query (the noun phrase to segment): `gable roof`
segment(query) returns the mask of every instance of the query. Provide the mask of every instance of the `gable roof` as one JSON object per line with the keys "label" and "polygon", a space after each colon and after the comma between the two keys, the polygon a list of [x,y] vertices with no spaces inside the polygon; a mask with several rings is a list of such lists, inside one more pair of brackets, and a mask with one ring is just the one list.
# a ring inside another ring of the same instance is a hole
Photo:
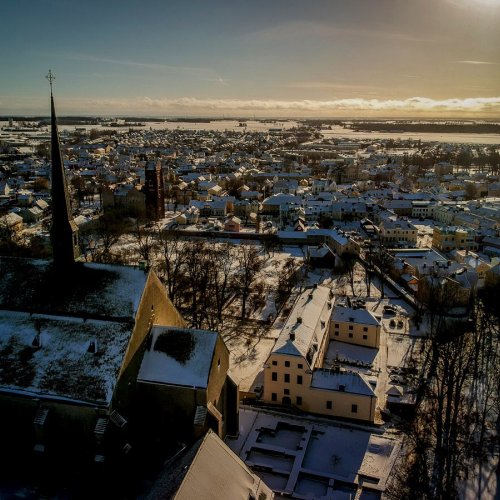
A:
{"label": "gable roof", "polygon": [[146,498],[150,500],[158,500],[168,498],[180,500],[197,498],[209,500],[233,500],[237,499],[246,500],[250,498],[264,498],[272,500],[274,496],[272,491],[258,476],[254,474],[236,454],[230,450],[218,436],[210,429],[207,434],[189,450],[177,461],[166,467],[157,481],[153,489]]}
{"label": "gable roof", "polygon": [[[282,354],[296,356],[301,356],[306,358],[314,344],[320,344],[323,339],[318,337],[327,334],[326,325],[327,327],[330,312],[328,307],[328,303],[330,298],[330,289],[320,286],[319,287],[305,290],[298,298],[277,340],[272,352],[274,354]],[[324,328],[321,328],[320,322],[324,322]],[[309,364],[313,364],[313,358]]]}
{"label": "gable roof", "polygon": [[348,322],[371,325],[374,326],[380,326],[380,323],[371,312],[365,309],[356,309],[345,307],[335,307],[332,313],[332,321],[344,322]]}

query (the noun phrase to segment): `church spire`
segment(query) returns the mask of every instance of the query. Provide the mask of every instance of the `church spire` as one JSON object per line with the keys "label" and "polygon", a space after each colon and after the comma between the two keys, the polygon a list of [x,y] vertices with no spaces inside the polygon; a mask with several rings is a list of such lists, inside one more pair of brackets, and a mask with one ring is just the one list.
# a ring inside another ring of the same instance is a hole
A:
{"label": "church spire", "polygon": [[51,92],[51,173],[52,217],[52,224],[50,232],[53,251],[54,264],[59,267],[66,266],[72,264],[79,255],[78,238],[78,229],[72,217],[71,205],[60,146],[54,102],[52,87],[53,82],[55,78],[50,69],[47,78],[49,80]]}

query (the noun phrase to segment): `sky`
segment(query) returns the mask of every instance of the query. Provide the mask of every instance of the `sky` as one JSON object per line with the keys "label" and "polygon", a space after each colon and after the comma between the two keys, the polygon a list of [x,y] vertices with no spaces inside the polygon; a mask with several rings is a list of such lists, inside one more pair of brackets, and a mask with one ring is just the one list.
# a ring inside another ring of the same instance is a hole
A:
{"label": "sky", "polygon": [[54,91],[59,115],[105,116],[326,117],[369,117],[500,118],[500,0],[77,0],[2,0],[0,20],[0,115],[49,114],[49,86],[45,76],[50,68],[55,75]]}

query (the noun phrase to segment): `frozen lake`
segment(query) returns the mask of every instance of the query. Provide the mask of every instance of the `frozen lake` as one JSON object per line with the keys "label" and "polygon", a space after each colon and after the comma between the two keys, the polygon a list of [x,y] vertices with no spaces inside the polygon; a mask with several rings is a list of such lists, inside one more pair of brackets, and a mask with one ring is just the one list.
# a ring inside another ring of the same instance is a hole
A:
{"label": "frozen lake", "polygon": [[496,144],[500,145],[500,134],[474,134],[466,133],[462,134],[450,133],[438,133],[394,132],[362,131],[358,132],[347,129],[340,126],[332,126],[331,129],[325,129],[320,132],[327,138],[344,138],[354,140],[364,141],[369,140],[374,142],[378,139],[407,139],[420,140],[424,142],[461,143],[466,144]]}

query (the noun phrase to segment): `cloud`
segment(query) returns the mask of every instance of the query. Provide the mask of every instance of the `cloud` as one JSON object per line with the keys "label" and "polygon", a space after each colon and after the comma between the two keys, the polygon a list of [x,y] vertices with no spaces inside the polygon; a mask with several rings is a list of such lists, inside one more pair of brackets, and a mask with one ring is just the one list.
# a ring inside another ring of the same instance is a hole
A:
{"label": "cloud", "polygon": [[446,3],[451,4],[459,8],[464,9],[478,9],[482,10],[487,9],[489,13],[494,12],[500,8],[500,0],[444,0]]}
{"label": "cloud", "polygon": [[144,62],[127,59],[118,59],[95,56],[88,54],[72,53],[74,54],[65,54],[65,58],[77,61],[108,64],[159,72],[167,74],[181,74],[188,75],[204,79],[222,82],[222,79],[213,69],[205,67],[196,67]]}
{"label": "cloud", "polygon": [[499,63],[493,62],[484,61],[472,60],[459,60],[461,61],[456,61],[461,64],[478,65],[496,65]]}
{"label": "cloud", "polygon": [[366,85],[347,83],[337,83],[329,81],[300,81],[296,82],[292,82],[282,85],[282,87],[297,89],[331,89],[344,90],[346,89],[351,90],[356,89],[361,90],[365,90],[372,89],[374,85]]}
{"label": "cloud", "polygon": [[71,99],[72,107],[79,104],[92,109],[105,109],[110,108],[134,111],[138,109],[162,112],[207,110],[216,111],[297,111],[301,112],[348,111],[354,110],[366,111],[441,112],[500,112],[500,97],[478,97],[474,98],[437,100],[424,97],[414,97],[406,99],[391,99],[387,100],[355,98],[330,100],[272,100],[252,99],[248,100],[234,99],[202,99],[193,97],[167,98],[140,97],[129,99],[83,99],[76,102]]}
{"label": "cloud", "polygon": [[442,39],[442,37],[434,37],[414,35],[408,33],[385,30],[378,30],[365,28],[338,26],[320,22],[304,21],[290,21],[248,34],[249,38],[253,40],[257,39],[261,41],[272,42],[286,41],[297,37],[338,39],[342,37],[364,38],[376,40],[383,40],[399,42],[433,43]]}
{"label": "cloud", "polygon": [[[57,107],[60,115],[71,114],[114,115],[171,116],[218,116],[232,113],[240,115],[248,115],[256,113],[271,116],[405,116],[419,115],[426,116],[466,115],[500,117],[500,97],[455,98],[438,100],[424,97],[413,97],[405,99],[352,98],[328,100],[285,100],[263,99],[223,99],[190,97],[170,98],[155,98],[146,96],[127,98],[77,98],[61,97],[57,99]],[[4,109],[4,113],[47,113],[46,100],[26,99],[13,99],[9,97],[9,109]],[[0,96],[1,100],[6,96]]]}

